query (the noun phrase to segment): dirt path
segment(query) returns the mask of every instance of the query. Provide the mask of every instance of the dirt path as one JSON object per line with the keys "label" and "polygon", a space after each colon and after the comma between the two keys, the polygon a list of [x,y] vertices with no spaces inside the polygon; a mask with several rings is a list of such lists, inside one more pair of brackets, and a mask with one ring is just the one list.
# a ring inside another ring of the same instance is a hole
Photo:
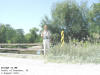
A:
{"label": "dirt path", "polygon": [[0,70],[2,66],[3,67],[15,67],[19,68],[16,70],[24,70],[20,72],[17,72],[20,74],[0,74],[1,75],[100,75],[100,65],[88,64],[89,65],[85,64],[84,65],[74,64],[63,64],[49,63],[45,63],[44,60],[29,59],[19,58],[8,57],[0,56]]}

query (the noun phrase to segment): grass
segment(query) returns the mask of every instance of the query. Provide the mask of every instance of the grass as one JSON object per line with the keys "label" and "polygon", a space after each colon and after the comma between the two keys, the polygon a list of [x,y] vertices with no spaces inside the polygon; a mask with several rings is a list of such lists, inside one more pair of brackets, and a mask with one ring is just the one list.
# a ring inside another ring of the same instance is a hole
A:
{"label": "grass", "polygon": [[80,42],[74,42],[70,41],[69,43],[65,43],[62,48],[60,43],[49,50],[46,57],[47,61],[50,62],[65,63],[75,63],[73,64],[80,63],[84,63],[82,64],[86,63],[89,63],[100,64],[100,43],[95,43],[97,42],[93,43],[87,42],[83,43],[82,41]]}
{"label": "grass", "polygon": [[[91,43],[87,41],[85,42],[82,41],[80,42],[73,40],[75,41],[71,41],[68,43],[64,43],[64,44],[61,48],[61,44],[60,43],[51,48],[50,49],[47,53],[46,56],[41,55],[43,54],[39,55],[33,55],[37,53],[33,51],[21,51],[20,54],[16,54],[16,50],[15,52],[10,51],[12,52],[2,52],[4,53],[3,55],[1,50],[0,52],[1,52],[0,56],[14,57],[17,58],[15,57],[20,58],[26,58],[30,59],[28,58],[35,59],[41,59],[46,61],[47,62],[62,63],[70,63],[75,64],[79,63],[82,64],[89,63],[100,64],[100,43],[94,42],[96,43]],[[7,53],[9,53],[11,54],[5,54]],[[15,54],[12,54],[10,53],[14,53]]]}

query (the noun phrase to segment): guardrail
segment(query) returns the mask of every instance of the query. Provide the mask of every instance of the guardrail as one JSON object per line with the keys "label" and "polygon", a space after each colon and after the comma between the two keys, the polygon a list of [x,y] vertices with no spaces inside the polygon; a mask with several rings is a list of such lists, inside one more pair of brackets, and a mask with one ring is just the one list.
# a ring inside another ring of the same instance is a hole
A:
{"label": "guardrail", "polygon": [[32,46],[41,45],[41,43],[0,43],[0,46],[20,46],[18,45],[23,46]]}
{"label": "guardrail", "polygon": [[[9,51],[34,51],[38,52],[39,51],[43,51],[42,46],[42,44],[40,43],[0,43],[0,50],[2,51],[6,51],[4,50]],[[18,46],[31,46],[33,47],[24,48],[20,48]],[[8,48],[7,46],[16,46],[19,48]],[[2,47],[2,46],[6,46],[6,47]]]}

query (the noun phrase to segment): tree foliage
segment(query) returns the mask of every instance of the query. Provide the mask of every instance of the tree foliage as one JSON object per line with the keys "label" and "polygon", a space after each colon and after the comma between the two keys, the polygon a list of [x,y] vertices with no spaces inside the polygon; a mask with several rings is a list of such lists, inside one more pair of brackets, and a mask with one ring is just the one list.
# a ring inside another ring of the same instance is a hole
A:
{"label": "tree foliage", "polygon": [[[93,9],[93,10],[92,12],[91,9],[93,8],[89,8],[88,5],[88,3],[87,2],[83,2],[83,3],[79,5],[76,1],[75,3],[75,0],[68,0],[58,3],[56,3],[53,7],[51,11],[52,11],[51,15],[51,19],[50,20],[47,16],[45,17],[44,18],[41,23],[41,27],[43,27],[44,24],[47,24],[49,29],[54,34],[58,34],[60,35],[61,30],[64,30],[65,37],[65,41],[67,41],[70,36],[73,40],[73,38],[80,40],[84,40],[83,39],[88,37],[86,36],[90,36],[90,34],[89,30],[91,30],[91,24],[96,25],[98,25],[94,27],[96,27],[96,30],[100,30],[99,26],[100,27],[99,23],[100,25],[100,6],[99,6],[100,4],[94,4]],[[88,15],[90,14],[90,10],[92,13],[91,14],[93,15]],[[94,20],[94,22],[90,21],[93,20]],[[53,36],[56,37],[56,36],[57,35]],[[60,39],[60,36],[59,37]]]}
{"label": "tree foliage", "polygon": [[16,29],[12,28],[9,24],[3,25],[5,24],[1,24],[0,27],[0,43],[29,43],[40,42],[40,35],[37,34],[38,30],[39,29],[35,28],[30,29],[30,33],[24,34],[24,30],[22,29]]}

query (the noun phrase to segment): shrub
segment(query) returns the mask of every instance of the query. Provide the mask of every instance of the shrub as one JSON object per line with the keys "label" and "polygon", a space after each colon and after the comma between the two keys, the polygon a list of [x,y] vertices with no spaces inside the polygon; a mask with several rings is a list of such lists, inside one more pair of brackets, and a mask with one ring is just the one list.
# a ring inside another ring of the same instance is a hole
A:
{"label": "shrub", "polygon": [[70,41],[69,43],[65,43],[62,48],[60,43],[52,48],[48,51],[47,56],[46,56],[48,61],[60,62],[64,62],[69,63],[67,62],[74,63],[100,63],[100,58],[99,60],[100,56],[99,57],[100,53],[100,44],[96,43],[92,44],[91,43],[87,41],[86,42],[80,41],[82,42],[75,41],[77,42],[73,41],[75,42]]}

